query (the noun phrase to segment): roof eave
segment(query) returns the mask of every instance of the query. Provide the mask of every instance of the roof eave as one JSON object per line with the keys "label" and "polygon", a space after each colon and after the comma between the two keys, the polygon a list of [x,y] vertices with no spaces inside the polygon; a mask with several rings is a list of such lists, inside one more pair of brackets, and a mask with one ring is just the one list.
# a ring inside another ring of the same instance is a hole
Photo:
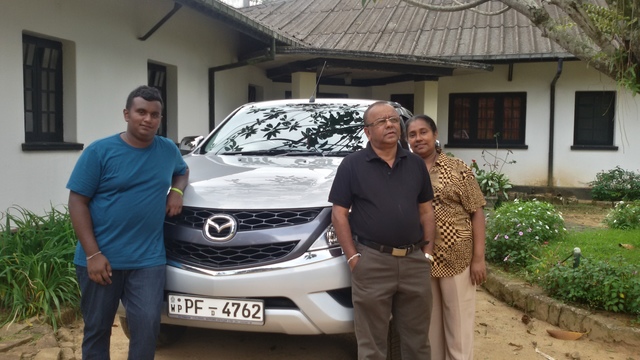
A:
{"label": "roof eave", "polygon": [[300,54],[329,57],[366,59],[370,60],[389,61],[405,63],[417,63],[430,66],[451,68],[466,69],[485,71],[493,71],[493,66],[489,64],[468,61],[450,58],[441,58],[425,57],[409,55],[399,55],[374,52],[369,52],[346,50],[325,49],[319,48],[305,47],[290,46],[286,47],[277,47],[276,54],[298,55]]}
{"label": "roof eave", "polygon": [[269,42],[272,38],[281,44],[293,46],[300,46],[301,44],[298,40],[278,32],[263,24],[246,16],[232,7],[217,0],[173,0],[176,2],[189,7],[197,11],[222,21],[237,29],[237,30],[262,41]]}
{"label": "roof eave", "polygon": [[567,60],[565,61],[579,60],[575,55],[568,53],[532,53],[528,54],[518,54],[496,55],[471,55],[445,56],[440,58],[445,59],[461,61],[466,61],[486,63],[498,63],[521,62],[533,62],[556,61],[560,59]]}

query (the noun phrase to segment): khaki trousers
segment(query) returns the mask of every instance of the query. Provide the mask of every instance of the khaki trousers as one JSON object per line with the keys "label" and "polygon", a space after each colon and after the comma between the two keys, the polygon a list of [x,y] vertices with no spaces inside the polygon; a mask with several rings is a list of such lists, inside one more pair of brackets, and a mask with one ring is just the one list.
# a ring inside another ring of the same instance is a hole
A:
{"label": "khaki trousers", "polygon": [[355,330],[358,346],[358,360],[385,360],[387,353],[387,341],[389,321],[392,315],[401,341],[402,360],[431,360],[428,334],[431,306],[430,263],[419,249],[404,257],[396,257],[367,247],[356,242],[357,251],[362,254],[352,272],[352,290]]}
{"label": "khaki trousers", "polygon": [[470,270],[468,266],[462,273],[453,277],[437,278],[431,278],[431,284],[433,295],[433,306],[432,310],[429,335],[433,360],[473,360],[473,347],[476,287],[471,283]]}

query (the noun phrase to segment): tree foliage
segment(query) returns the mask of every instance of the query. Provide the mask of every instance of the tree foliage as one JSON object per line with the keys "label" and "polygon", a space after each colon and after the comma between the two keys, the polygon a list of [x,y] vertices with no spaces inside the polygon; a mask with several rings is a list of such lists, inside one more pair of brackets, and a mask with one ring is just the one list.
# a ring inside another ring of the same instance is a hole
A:
{"label": "tree foliage", "polygon": [[[637,13],[640,9],[640,1],[636,0],[452,0],[448,2],[440,0],[401,0],[410,5],[434,11],[474,11],[489,16],[513,9],[528,18],[542,33],[542,35],[551,39],[578,58],[586,62],[598,71],[615,80],[620,86],[629,90],[634,94],[640,92],[639,66],[640,54],[640,26]],[[494,1],[504,4],[504,9],[490,13],[483,10],[483,4]],[[361,0],[363,6],[370,2],[383,1],[385,0]]]}

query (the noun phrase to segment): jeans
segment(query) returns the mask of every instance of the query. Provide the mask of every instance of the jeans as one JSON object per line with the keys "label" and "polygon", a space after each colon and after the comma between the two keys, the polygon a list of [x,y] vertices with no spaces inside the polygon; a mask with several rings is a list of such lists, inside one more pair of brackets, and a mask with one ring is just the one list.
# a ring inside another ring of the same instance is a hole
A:
{"label": "jeans", "polygon": [[105,286],[93,282],[89,277],[87,267],[77,266],[76,272],[81,291],[81,310],[84,321],[84,336],[82,344],[82,360],[109,360],[110,340],[112,328],[120,300],[125,307],[130,333],[130,342],[128,359],[133,360],[154,359],[156,340],[159,332],[161,311],[163,303],[164,288],[166,275],[165,265],[133,270],[113,270],[111,279],[112,283]]}

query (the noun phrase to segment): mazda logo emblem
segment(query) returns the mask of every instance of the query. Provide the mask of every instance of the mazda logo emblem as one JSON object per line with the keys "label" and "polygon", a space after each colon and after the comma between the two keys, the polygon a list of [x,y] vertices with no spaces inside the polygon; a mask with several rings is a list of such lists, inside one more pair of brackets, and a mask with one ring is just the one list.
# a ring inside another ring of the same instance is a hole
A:
{"label": "mazda logo emblem", "polygon": [[204,225],[203,232],[204,235],[208,240],[213,241],[220,242],[229,240],[234,237],[237,231],[237,223],[234,217],[224,214],[214,214],[208,218]]}

